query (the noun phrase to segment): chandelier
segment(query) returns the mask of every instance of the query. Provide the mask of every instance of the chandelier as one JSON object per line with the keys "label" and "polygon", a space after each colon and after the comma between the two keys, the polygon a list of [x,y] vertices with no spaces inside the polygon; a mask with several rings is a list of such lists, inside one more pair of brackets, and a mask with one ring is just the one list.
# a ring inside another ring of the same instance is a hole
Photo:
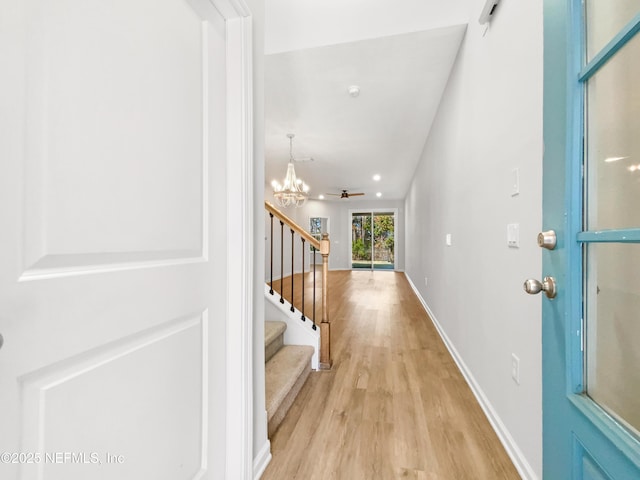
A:
{"label": "chandelier", "polygon": [[300,179],[296,177],[293,161],[292,144],[295,134],[286,134],[290,141],[290,157],[285,178],[283,184],[273,180],[272,185],[274,193],[273,194],[279,206],[285,208],[290,206],[301,207],[306,201],[308,197],[309,186]]}

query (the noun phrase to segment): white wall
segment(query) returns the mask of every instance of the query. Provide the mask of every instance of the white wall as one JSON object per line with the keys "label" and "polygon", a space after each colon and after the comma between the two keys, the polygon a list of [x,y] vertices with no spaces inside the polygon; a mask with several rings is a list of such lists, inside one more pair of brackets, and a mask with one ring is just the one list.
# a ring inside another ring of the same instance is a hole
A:
{"label": "white wall", "polygon": [[[536,234],[541,230],[542,180],[542,57],[543,53],[542,4],[538,2],[501,2],[489,30],[483,38],[483,28],[476,22],[485,0],[472,0],[469,27],[405,203],[406,225],[406,271],[435,317],[486,404],[500,433],[507,439],[518,466],[525,478],[542,477],[541,297],[530,297],[523,292],[522,283],[528,277],[541,278],[541,254],[536,243]],[[507,248],[506,225],[520,223],[520,249]],[[511,353],[520,358],[520,386],[511,379]],[[519,168],[520,195],[511,197],[511,170]],[[452,247],[445,246],[445,235],[452,234]]]}
{"label": "white wall", "polygon": [[[374,200],[354,200],[350,199],[345,201],[329,201],[309,200],[302,208],[292,208],[284,209],[283,212],[301,226],[308,230],[310,217],[329,217],[329,233],[331,244],[331,252],[329,258],[329,270],[351,269],[350,255],[351,229],[351,220],[349,210],[358,209],[397,209],[398,213],[396,219],[395,231],[396,265],[396,270],[404,270],[404,248],[405,244],[404,235],[404,224],[405,218],[403,201],[378,199]],[[288,231],[285,227],[285,268],[284,266],[285,276],[291,273]],[[274,221],[274,247],[279,260],[280,231],[279,223]],[[268,254],[270,230],[268,215],[266,213],[265,228],[265,239],[264,244]],[[265,185],[265,199],[275,204],[271,186]],[[265,258],[265,278],[269,277],[269,259],[267,254]],[[300,271],[300,261],[298,253],[295,257],[295,271]],[[274,276],[279,277],[279,263],[275,268]],[[309,255],[304,262],[308,269]],[[300,247],[296,243],[296,249]]]}
{"label": "white wall", "polygon": [[370,0],[364,1],[325,0],[321,2],[314,2],[294,0],[269,0],[267,19],[268,30],[266,48],[268,54],[343,43],[372,38],[425,30],[467,23],[467,4],[469,0]]}

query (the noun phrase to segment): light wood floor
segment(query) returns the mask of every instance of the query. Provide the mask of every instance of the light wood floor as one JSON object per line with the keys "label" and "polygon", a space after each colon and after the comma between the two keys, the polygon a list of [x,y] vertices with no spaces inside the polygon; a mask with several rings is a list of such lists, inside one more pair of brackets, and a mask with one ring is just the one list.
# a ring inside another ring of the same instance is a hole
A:
{"label": "light wood floor", "polygon": [[330,314],[334,365],[330,372],[313,372],[271,442],[273,458],[262,478],[268,480],[311,479],[370,480],[413,479],[427,480],[498,479],[520,479],[518,474],[403,274],[391,272],[366,272],[330,271]]}

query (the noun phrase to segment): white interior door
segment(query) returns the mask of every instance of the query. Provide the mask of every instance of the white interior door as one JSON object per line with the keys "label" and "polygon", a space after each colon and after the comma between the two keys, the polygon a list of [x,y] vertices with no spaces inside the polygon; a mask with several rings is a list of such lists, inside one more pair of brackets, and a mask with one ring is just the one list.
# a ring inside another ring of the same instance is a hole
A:
{"label": "white interior door", "polygon": [[226,147],[225,60],[225,21],[208,2],[177,0],[2,0],[0,27],[3,71],[0,92],[0,329],[4,342],[0,351],[0,453],[0,479],[106,479],[167,480],[222,477],[214,473],[225,464],[213,451],[225,452],[225,289],[215,289],[227,277],[224,262],[214,271],[211,251],[225,252],[226,241],[211,227],[226,216],[210,206],[210,197],[224,197]]}

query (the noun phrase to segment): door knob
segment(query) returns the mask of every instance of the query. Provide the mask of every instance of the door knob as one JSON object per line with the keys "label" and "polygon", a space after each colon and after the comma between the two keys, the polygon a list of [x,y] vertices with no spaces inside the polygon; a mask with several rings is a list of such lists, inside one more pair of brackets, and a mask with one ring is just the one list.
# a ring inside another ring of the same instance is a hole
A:
{"label": "door knob", "polygon": [[527,293],[532,295],[540,293],[542,291],[544,291],[546,296],[550,299],[555,298],[557,292],[555,278],[547,276],[541,282],[535,279],[527,279],[524,283],[524,289]]}
{"label": "door knob", "polygon": [[537,239],[538,246],[545,249],[552,250],[556,247],[557,239],[556,234],[554,230],[544,231],[539,233]]}

